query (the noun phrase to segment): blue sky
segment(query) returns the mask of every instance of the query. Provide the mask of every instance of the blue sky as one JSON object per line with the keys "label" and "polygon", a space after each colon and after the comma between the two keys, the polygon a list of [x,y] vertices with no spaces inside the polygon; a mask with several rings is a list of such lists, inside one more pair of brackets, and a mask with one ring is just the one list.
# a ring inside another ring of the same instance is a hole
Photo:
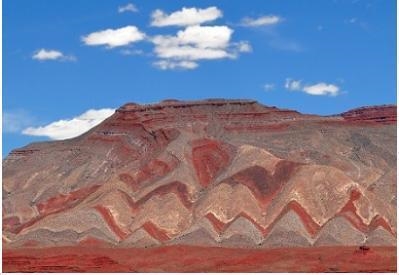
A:
{"label": "blue sky", "polygon": [[3,2],[3,158],[10,150],[35,141],[55,139],[76,135],[71,127],[85,129],[99,122],[116,108],[127,102],[150,103],[169,98],[186,100],[209,98],[251,98],[265,104],[323,115],[339,113],[358,106],[396,103],[396,1],[392,0],[309,0],[285,1],[277,0],[227,1],[94,1],[39,0],[31,1],[14,0]]}

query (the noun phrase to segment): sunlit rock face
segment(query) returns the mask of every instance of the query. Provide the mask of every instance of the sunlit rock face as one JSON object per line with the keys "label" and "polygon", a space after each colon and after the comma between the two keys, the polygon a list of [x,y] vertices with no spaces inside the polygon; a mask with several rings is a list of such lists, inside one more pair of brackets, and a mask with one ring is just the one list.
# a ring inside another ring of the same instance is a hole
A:
{"label": "sunlit rock face", "polygon": [[3,162],[3,245],[10,248],[31,246],[42,247],[52,246],[98,244],[122,247],[149,247],[182,244],[209,246],[258,248],[329,246],[388,246],[396,244],[396,106],[381,106],[360,108],[337,115],[320,117],[261,105],[255,101],[213,99],[193,102],[169,100],[153,105],[126,104],[102,123],[81,136],[69,140],[37,143],[12,151]]}

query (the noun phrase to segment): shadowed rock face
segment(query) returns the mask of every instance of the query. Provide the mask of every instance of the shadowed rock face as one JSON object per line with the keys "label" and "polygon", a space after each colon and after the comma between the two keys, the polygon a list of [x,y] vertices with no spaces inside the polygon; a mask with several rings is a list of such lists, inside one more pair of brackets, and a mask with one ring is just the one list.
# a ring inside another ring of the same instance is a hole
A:
{"label": "shadowed rock face", "polygon": [[76,245],[110,245],[124,247],[143,247],[179,244],[252,248],[351,245],[388,246],[396,243],[396,106],[381,106],[360,108],[337,115],[324,117],[264,106],[253,100],[213,100],[190,102],[169,100],[153,105],[126,104],[102,123],[79,137],[62,141],[35,143],[11,152],[3,162],[3,244],[7,247]]}

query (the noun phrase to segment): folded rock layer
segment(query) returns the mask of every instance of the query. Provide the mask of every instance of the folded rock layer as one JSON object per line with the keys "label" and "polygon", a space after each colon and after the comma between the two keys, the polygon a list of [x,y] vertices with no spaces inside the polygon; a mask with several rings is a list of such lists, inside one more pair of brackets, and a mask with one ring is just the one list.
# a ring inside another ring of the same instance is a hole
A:
{"label": "folded rock layer", "polygon": [[306,115],[295,111],[263,106],[255,101],[212,99],[192,102],[169,100],[151,105],[126,104],[99,125],[82,135],[69,140],[35,143],[11,152],[3,162],[3,246],[11,248],[31,246],[41,247],[71,245],[106,245],[124,247],[166,246],[180,244],[242,248],[308,247],[315,246],[396,246],[396,106],[364,107],[333,116]]}

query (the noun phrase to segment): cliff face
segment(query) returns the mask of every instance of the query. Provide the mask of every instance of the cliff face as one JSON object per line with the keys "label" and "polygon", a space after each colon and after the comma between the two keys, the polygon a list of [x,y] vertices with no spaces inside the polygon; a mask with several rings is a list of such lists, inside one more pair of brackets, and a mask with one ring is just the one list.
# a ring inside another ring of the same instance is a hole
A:
{"label": "cliff face", "polygon": [[126,104],[117,110],[113,116],[81,136],[70,140],[32,144],[12,152],[3,163],[3,244],[7,247],[81,245],[92,243],[129,247],[157,246],[175,244],[236,247],[273,247],[355,245],[396,245],[396,106],[369,107],[352,110],[336,116],[322,117],[264,106],[254,101],[213,99],[195,102],[169,100],[153,105]]}

